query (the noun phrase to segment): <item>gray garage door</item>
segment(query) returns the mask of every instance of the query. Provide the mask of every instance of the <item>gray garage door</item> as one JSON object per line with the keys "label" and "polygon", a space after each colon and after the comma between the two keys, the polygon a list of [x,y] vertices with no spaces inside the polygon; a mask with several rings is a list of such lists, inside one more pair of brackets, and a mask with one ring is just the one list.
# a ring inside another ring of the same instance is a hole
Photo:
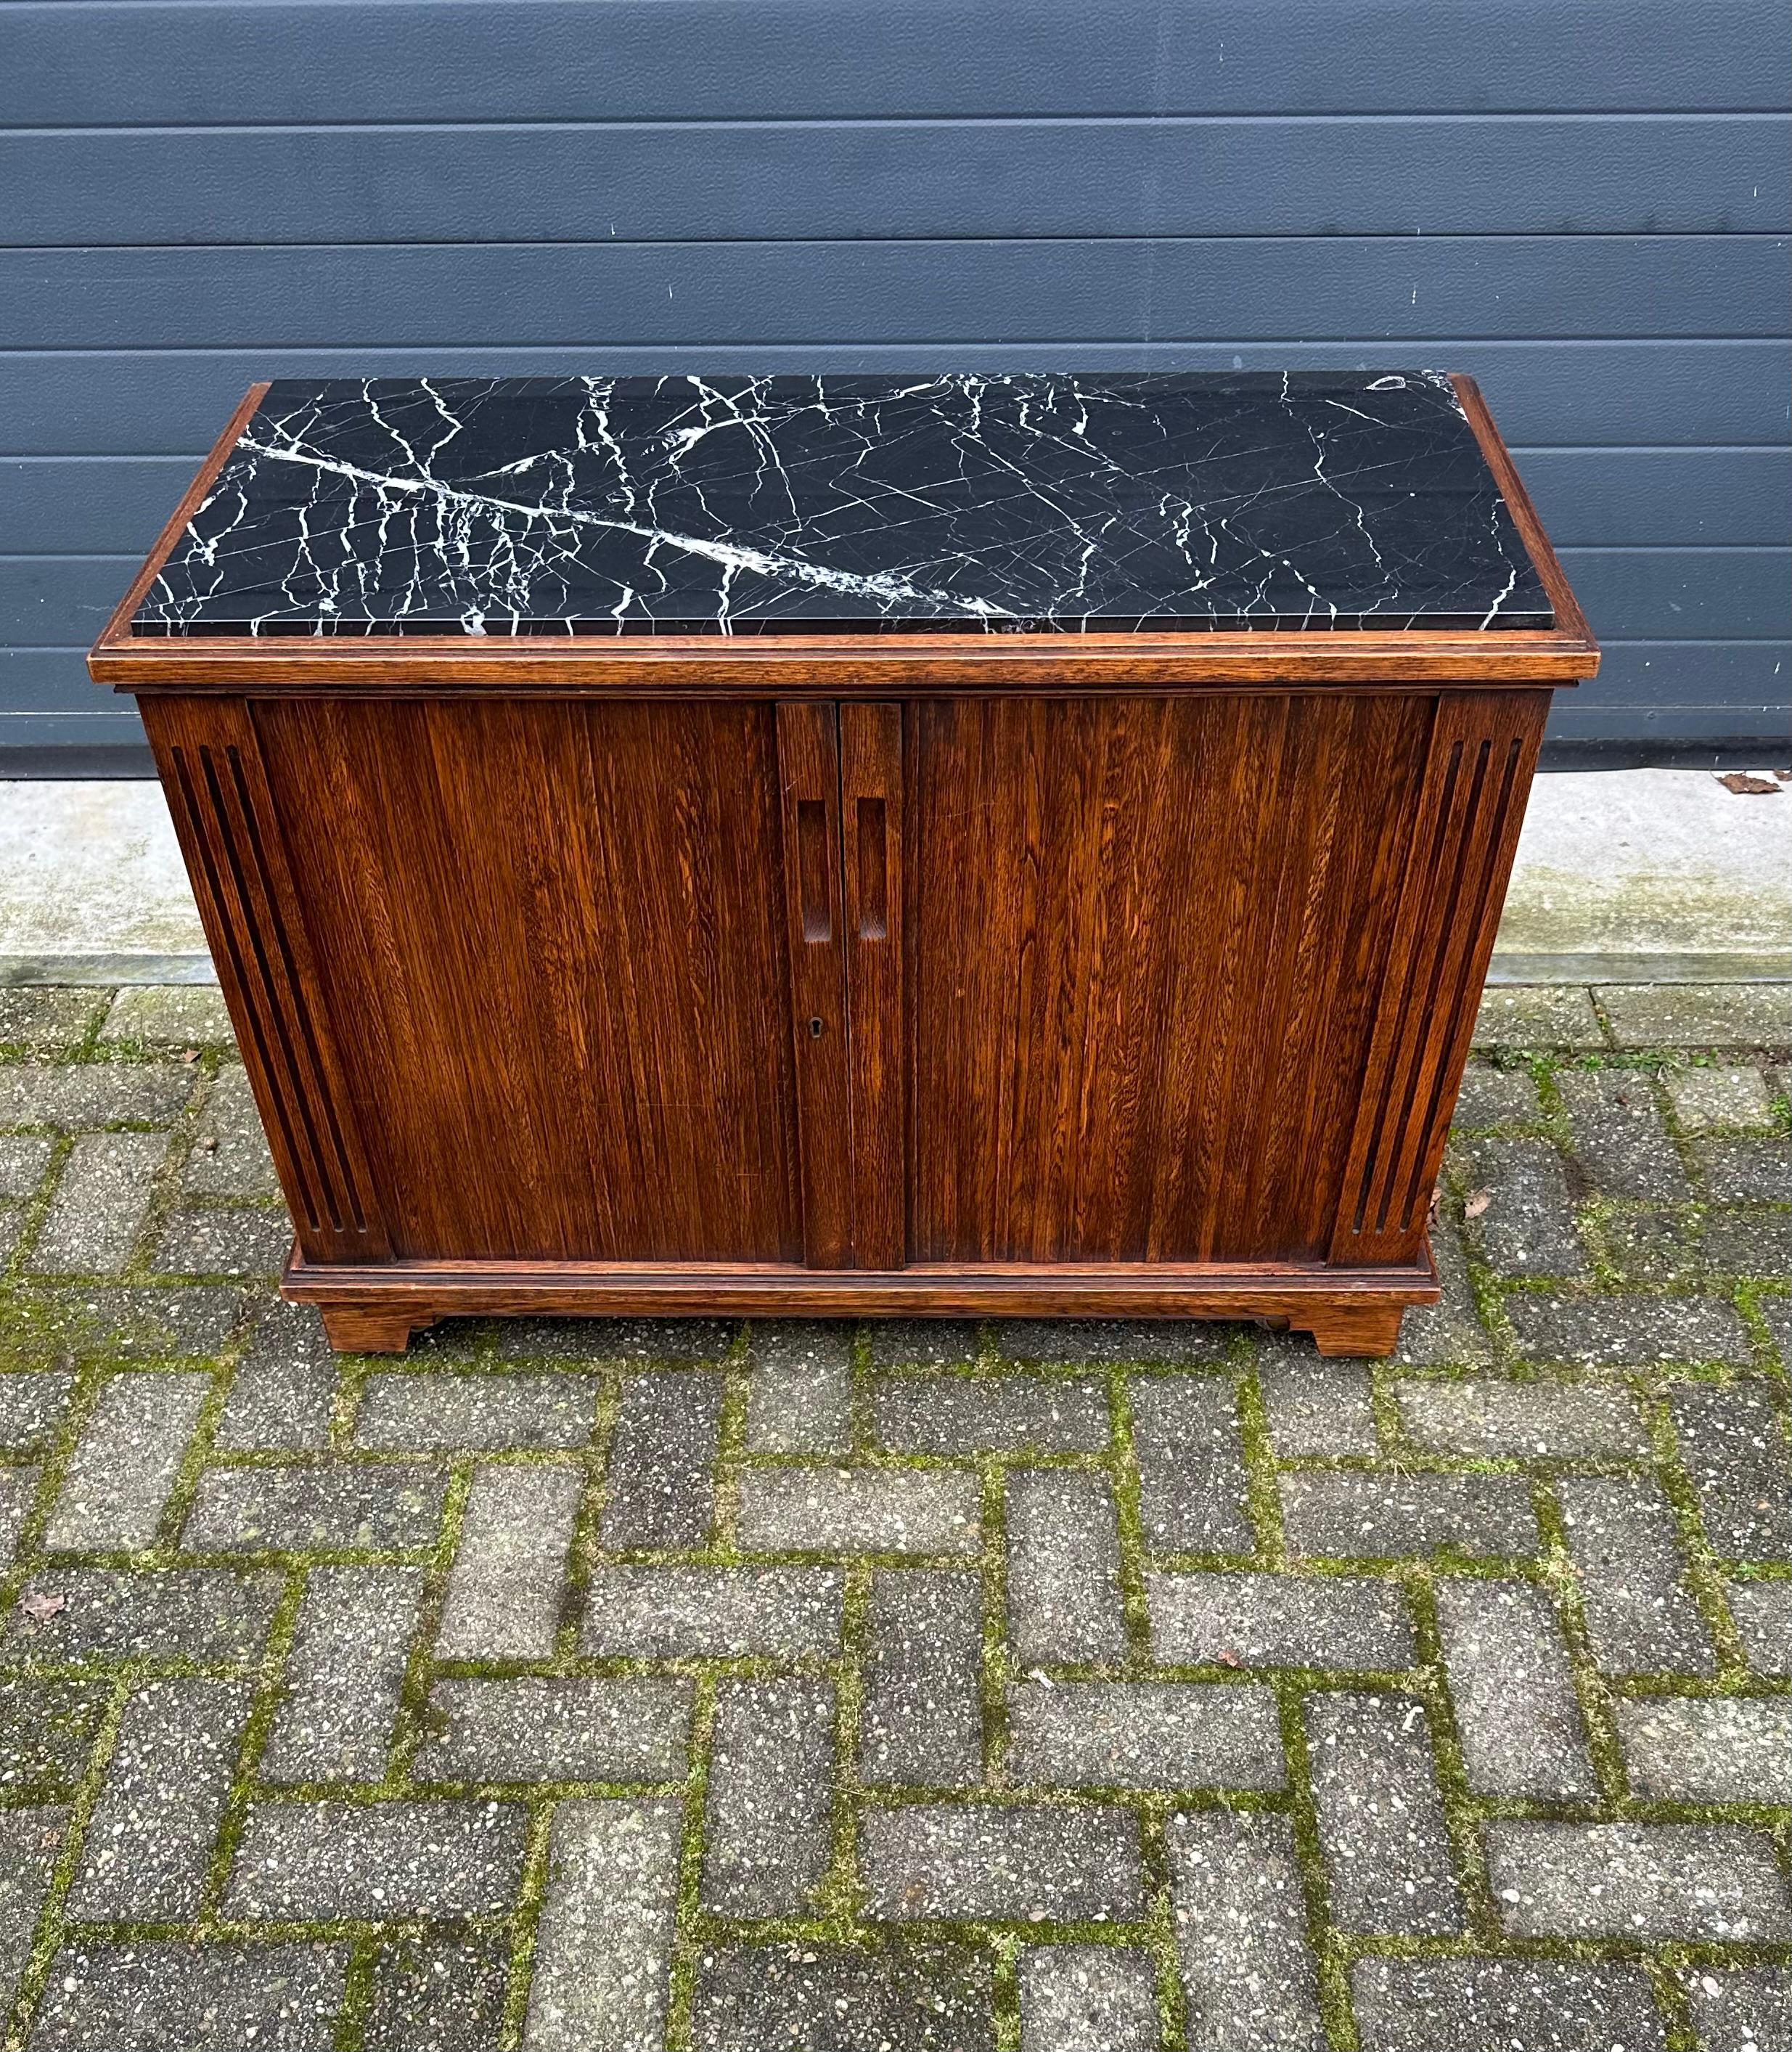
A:
{"label": "gray garage door", "polygon": [[135,742],[135,714],[87,683],[80,654],[241,389],[264,376],[448,371],[1422,363],[1481,378],[1607,650],[1603,675],[1557,712],[1563,740],[1687,743],[1776,732],[1787,682],[1786,21],[1784,0],[436,0],[436,4],[0,4],[0,746],[76,750]]}

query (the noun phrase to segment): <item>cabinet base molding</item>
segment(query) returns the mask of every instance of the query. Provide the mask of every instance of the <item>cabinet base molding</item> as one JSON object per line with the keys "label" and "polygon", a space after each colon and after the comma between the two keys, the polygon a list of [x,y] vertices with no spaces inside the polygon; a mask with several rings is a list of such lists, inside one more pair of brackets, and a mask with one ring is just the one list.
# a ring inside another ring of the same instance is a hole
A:
{"label": "cabinet base molding", "polygon": [[295,1250],[281,1282],[286,1298],[319,1306],[331,1345],[338,1352],[402,1353],[413,1334],[444,1318],[487,1316],[1126,1317],[1258,1319],[1311,1333],[1321,1354],[1380,1356],[1394,1349],[1405,1309],[1438,1301],[1440,1288],[1427,1243],[1413,1266],[1349,1268],[1270,1264],[918,1264],[898,1271],[819,1270],[790,1264],[606,1263],[572,1262],[401,1263],[362,1266],[307,1263]]}

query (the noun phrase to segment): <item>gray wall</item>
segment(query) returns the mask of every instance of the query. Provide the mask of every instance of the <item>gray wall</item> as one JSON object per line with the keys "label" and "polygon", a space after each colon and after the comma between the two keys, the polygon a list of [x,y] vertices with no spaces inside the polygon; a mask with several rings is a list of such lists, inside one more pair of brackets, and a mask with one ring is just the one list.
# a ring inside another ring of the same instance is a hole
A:
{"label": "gray wall", "polygon": [[135,713],[86,681],[80,654],[244,386],[264,376],[587,370],[1432,364],[1478,375],[1606,648],[1603,675],[1559,707],[1558,737],[1667,746],[1777,732],[1787,682],[1786,61],[1785,0],[436,0],[436,4],[62,0],[0,8],[0,746],[70,747],[135,741]]}

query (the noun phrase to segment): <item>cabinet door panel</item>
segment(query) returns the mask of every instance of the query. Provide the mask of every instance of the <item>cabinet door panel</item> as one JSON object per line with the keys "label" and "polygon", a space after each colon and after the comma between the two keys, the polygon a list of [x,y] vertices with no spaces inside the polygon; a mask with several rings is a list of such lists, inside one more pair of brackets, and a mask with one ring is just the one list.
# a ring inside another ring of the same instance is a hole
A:
{"label": "cabinet door panel", "polygon": [[1433,710],[1425,697],[1261,696],[926,701],[910,708],[907,811],[911,1138],[910,1254],[915,1260],[1317,1260],[1327,1253],[1367,1051],[1380,958],[1393,918]]}
{"label": "cabinet door panel", "polygon": [[790,989],[789,1012],[796,1092],[804,1258],[811,1267],[843,1267],[851,1263],[851,1225],[847,1020],[843,954],[843,883],[841,867],[839,719],[831,702],[781,703],[777,708],[777,753],[781,785]]}
{"label": "cabinet door panel", "polygon": [[398,1255],[454,1258],[799,1259],[802,1257],[774,713],[768,706],[459,699],[451,701],[260,702],[253,709],[297,886]]}
{"label": "cabinet door panel", "polygon": [[850,1040],[854,1265],[862,1270],[902,1267],[906,1252],[905,1090],[902,1058],[903,928],[902,710],[898,705],[859,703],[840,707],[843,843]]}

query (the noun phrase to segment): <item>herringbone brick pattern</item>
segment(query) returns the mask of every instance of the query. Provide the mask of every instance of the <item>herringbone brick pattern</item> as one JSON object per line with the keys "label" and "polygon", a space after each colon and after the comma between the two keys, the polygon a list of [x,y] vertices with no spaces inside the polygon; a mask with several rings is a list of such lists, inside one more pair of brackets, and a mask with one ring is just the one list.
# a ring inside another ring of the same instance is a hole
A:
{"label": "herringbone brick pattern", "polygon": [[1785,993],[1499,993],[1461,1107],[1436,1233],[1450,1289],[1385,1363],[1326,1362],[1286,1335],[1191,1325],[499,1324],[440,1328],[401,1361],[332,1360],[311,1318],[273,1300],[285,1229],[228,1030],[205,993],[0,992],[0,1541],[11,1563],[0,1651],[0,1989],[15,2046],[792,2052],[1783,2052],[1792,2042],[1792,1524]]}

